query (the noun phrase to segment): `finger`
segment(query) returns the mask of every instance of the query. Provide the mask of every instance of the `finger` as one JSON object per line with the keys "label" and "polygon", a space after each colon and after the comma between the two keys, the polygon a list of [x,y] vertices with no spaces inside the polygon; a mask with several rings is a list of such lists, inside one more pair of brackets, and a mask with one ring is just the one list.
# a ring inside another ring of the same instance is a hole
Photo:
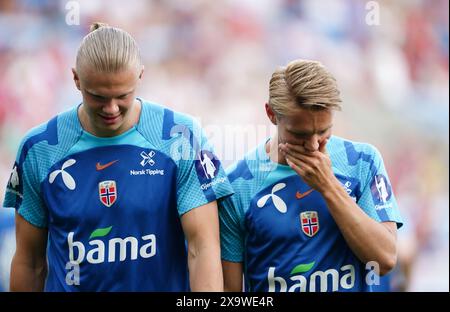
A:
{"label": "finger", "polygon": [[293,145],[282,144],[279,148],[283,155],[290,155],[296,158],[300,158],[301,156],[301,155],[310,157],[313,156],[314,156],[314,154],[306,152],[302,152],[303,148],[303,147],[298,146],[300,147],[296,149],[290,147]]}
{"label": "finger", "polygon": [[312,155],[315,153],[310,151],[309,151],[304,147],[303,146],[289,143],[285,143],[284,146],[284,147],[288,149],[296,152],[299,153],[307,155]]}
{"label": "finger", "polygon": [[328,143],[328,139],[327,139],[323,141],[322,141],[319,146],[319,151],[325,154],[329,154],[327,153],[326,144]]}
{"label": "finger", "polygon": [[281,151],[285,157],[288,156],[289,156],[293,159],[297,159],[309,164],[313,164],[315,160],[314,155],[310,155],[297,152],[290,149],[283,148]]}
{"label": "finger", "polygon": [[292,150],[297,152],[300,153],[306,152],[306,150],[301,146],[296,146],[296,148],[292,148],[293,145],[292,144],[284,143],[280,143],[279,146],[280,150],[289,151],[287,150]]}
{"label": "finger", "polygon": [[296,163],[293,159],[288,156],[287,155],[286,160],[287,164],[299,175],[303,177],[304,175],[304,170],[299,166]]}
{"label": "finger", "polygon": [[297,159],[287,156],[286,159],[287,162],[290,167],[299,175],[304,179],[305,179],[307,175],[311,172],[311,169],[309,165]]}

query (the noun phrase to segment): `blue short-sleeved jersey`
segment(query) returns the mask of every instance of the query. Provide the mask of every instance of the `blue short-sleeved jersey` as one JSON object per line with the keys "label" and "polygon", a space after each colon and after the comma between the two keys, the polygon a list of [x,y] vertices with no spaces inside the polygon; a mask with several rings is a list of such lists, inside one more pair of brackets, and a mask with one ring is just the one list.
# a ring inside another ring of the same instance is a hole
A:
{"label": "blue short-sleeved jersey", "polygon": [[180,219],[181,215],[195,208],[232,193],[232,189],[220,164],[201,129],[190,117],[139,99],[142,104],[141,114],[138,124],[119,136],[108,138],[95,137],[82,129],[75,108],[30,131],[22,142],[7,188],[4,207],[13,207],[29,222],[38,227],[48,227],[49,237],[47,250],[49,269],[45,290],[51,291],[189,291],[186,245]]}
{"label": "blue short-sleeved jersey", "polygon": [[[226,171],[236,194],[220,201],[221,243],[222,259],[233,262],[242,262],[244,267],[245,287],[247,291],[370,291],[372,285],[365,283],[366,268],[348,247],[321,194],[311,188],[288,166],[273,163],[266,153],[264,143],[248,154],[243,159],[233,165]],[[327,144],[327,150],[331,158],[333,172],[347,192],[365,213],[378,222],[395,221],[400,227],[402,222],[394,195],[381,156],[372,145],[352,142],[332,135]]]}

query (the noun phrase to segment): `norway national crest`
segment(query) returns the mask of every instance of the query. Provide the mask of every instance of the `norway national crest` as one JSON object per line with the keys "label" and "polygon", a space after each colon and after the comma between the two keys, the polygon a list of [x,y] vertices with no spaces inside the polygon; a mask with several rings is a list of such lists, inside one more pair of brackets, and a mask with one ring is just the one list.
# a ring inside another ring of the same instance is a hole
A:
{"label": "norway national crest", "polygon": [[108,180],[110,181],[103,181],[99,183],[99,196],[100,200],[105,206],[109,207],[113,205],[116,201],[117,197],[117,191],[116,182],[112,180]]}
{"label": "norway national crest", "polygon": [[314,236],[319,230],[319,222],[318,213],[315,211],[305,211],[307,212],[302,212],[300,215],[300,220],[303,233],[310,237]]}

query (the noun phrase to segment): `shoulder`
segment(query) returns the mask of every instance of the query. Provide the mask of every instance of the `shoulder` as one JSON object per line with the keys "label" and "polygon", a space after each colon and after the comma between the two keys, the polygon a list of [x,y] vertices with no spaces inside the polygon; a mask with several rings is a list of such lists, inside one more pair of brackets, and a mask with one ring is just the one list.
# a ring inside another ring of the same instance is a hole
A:
{"label": "shoulder", "polygon": [[82,131],[78,120],[76,107],[59,114],[48,121],[30,129],[25,135],[20,143],[17,163],[21,164],[27,159],[37,159],[42,160],[51,158],[61,156],[73,146],[79,138]]}
{"label": "shoulder", "polygon": [[231,164],[226,170],[228,176],[231,183],[239,184],[239,182],[248,181],[254,182],[255,177],[258,175],[262,168],[261,168],[264,163],[263,154],[261,156],[263,144],[261,144],[256,147],[244,155],[243,158]]}
{"label": "shoulder", "polygon": [[271,170],[271,163],[265,153],[264,146],[264,142],[246,154],[242,159],[237,161],[228,167],[226,170],[227,175],[236,193],[230,197],[235,201],[244,202],[249,201],[263,183],[265,179],[269,174]]}
{"label": "shoulder", "polygon": [[355,161],[361,158],[364,158],[364,154],[371,155],[379,154],[378,149],[374,145],[367,143],[363,142],[359,142],[346,139],[336,136],[332,136],[327,146],[328,151],[333,154],[340,153],[345,153],[349,159],[354,159]]}
{"label": "shoulder", "polygon": [[142,106],[141,119],[138,125],[138,130],[149,140],[158,145],[164,144],[164,142],[171,141],[181,136],[189,140],[191,136],[198,137],[201,135],[201,129],[199,123],[190,115],[175,111],[169,108],[159,104],[142,100]]}
{"label": "shoulder", "polygon": [[374,145],[367,143],[353,141],[335,136],[332,137],[327,145],[327,149],[333,164],[334,169],[340,173],[347,175],[359,176],[366,175],[368,170],[370,172],[375,171],[382,161],[382,157],[378,149]]}
{"label": "shoulder", "polygon": [[50,120],[46,122],[40,124],[28,130],[22,139],[19,148],[20,152],[26,154],[33,146],[39,142],[44,140],[52,142],[56,139],[56,130],[55,125],[56,127],[57,118],[55,117]]}
{"label": "shoulder", "polygon": [[[166,128],[170,130],[171,127],[178,125],[184,125],[192,128],[193,126],[198,124],[193,117],[187,114],[176,111],[162,105],[152,102],[146,101],[141,99],[142,103],[142,118],[146,121],[156,121],[158,125],[166,129]],[[139,122],[139,126],[145,127],[147,124]],[[151,126],[155,126],[154,124]]]}

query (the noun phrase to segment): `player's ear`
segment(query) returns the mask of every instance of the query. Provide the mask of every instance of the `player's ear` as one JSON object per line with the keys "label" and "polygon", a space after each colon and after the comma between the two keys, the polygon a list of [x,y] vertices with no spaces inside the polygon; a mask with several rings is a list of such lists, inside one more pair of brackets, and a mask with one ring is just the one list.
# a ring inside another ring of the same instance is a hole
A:
{"label": "player's ear", "polygon": [[145,69],[144,66],[145,65],[143,65],[139,75],[139,80],[141,80],[143,76],[144,70]]}
{"label": "player's ear", "polygon": [[74,81],[77,88],[77,89],[81,91],[80,82],[79,76],[75,69],[76,68],[72,68],[73,78]]}
{"label": "player's ear", "polygon": [[272,123],[272,124],[277,125],[277,120],[275,112],[273,110],[268,103],[265,103],[265,107],[266,113],[268,117]]}

